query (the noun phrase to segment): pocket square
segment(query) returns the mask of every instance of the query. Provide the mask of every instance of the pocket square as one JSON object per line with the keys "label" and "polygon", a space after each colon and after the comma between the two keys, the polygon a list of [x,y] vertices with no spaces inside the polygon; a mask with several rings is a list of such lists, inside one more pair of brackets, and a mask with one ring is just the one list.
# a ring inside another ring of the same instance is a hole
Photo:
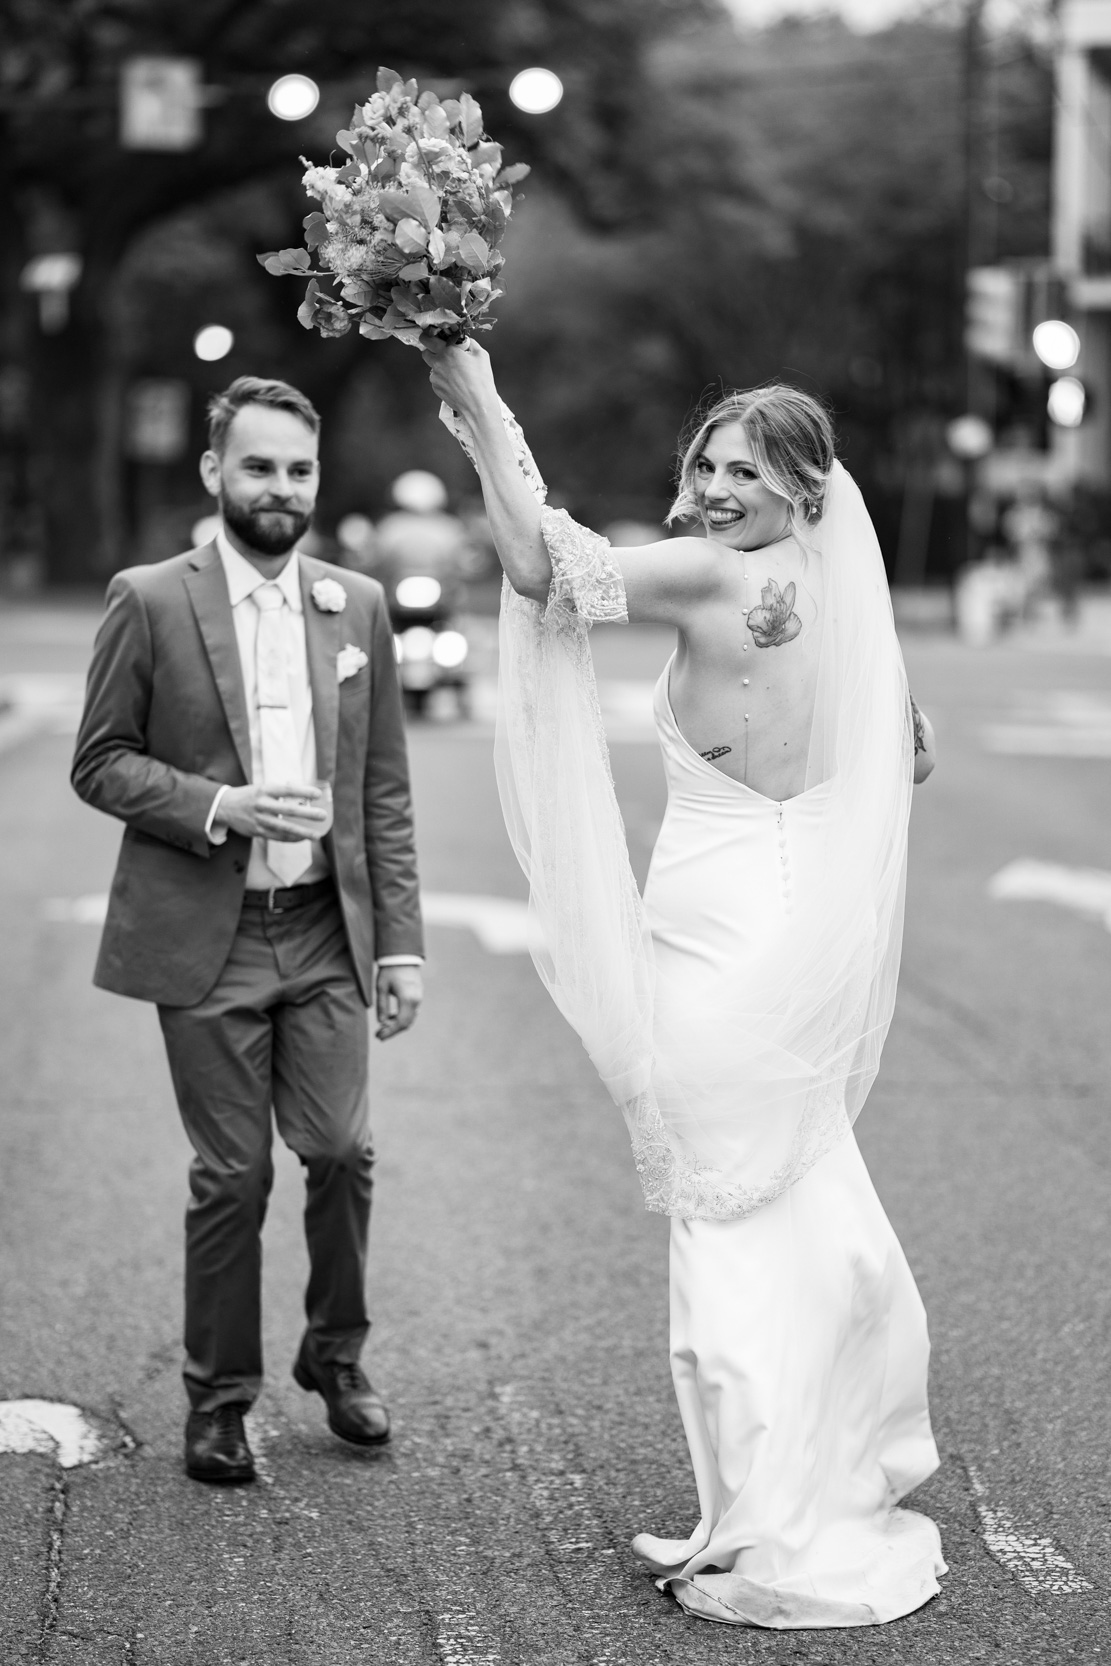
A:
{"label": "pocket square", "polygon": [[360,648],[351,644],[346,644],[339,652],[337,656],[337,680],[342,682],[354,676],[369,663],[367,654]]}

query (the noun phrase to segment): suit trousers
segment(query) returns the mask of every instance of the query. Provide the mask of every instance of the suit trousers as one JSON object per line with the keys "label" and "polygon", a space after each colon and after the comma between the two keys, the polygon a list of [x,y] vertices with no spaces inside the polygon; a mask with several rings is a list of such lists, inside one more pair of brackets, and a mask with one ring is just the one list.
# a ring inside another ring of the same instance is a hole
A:
{"label": "suit trousers", "polygon": [[213,990],[196,1006],[158,1008],[180,1114],[195,1155],[190,1171],[191,1198],[186,1215],[184,1382],[193,1410],[210,1411],[223,1403],[253,1404],[261,1384],[261,1232],[273,1179],[271,1110],[284,1143],[299,1156],[306,1173],[305,1229],[311,1270],[304,1303],[314,1353],[323,1361],[356,1362],[368,1330],[365,1277],[373,1166],[367,1095],[369,1019],[358,989],[338,901],[333,892],[287,912],[244,906],[228,960]]}

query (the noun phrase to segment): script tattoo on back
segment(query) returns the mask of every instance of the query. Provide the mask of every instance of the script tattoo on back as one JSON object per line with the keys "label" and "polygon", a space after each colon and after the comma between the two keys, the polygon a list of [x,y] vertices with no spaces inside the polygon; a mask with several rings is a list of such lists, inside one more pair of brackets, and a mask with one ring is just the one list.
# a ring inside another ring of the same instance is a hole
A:
{"label": "script tattoo on back", "polygon": [[796,585],[790,581],[782,592],[775,580],[770,578],[761,588],[761,604],[749,611],[747,621],[757,647],[761,648],[776,647],[792,641],[802,631],[802,620],[793,610],[796,597]]}
{"label": "script tattoo on back", "polygon": [[731,747],[727,745],[718,745],[700,753],[700,756],[708,761],[713,762],[732,751]]}
{"label": "script tattoo on back", "polygon": [[914,741],[914,750],[916,754],[926,749],[926,745],[922,715],[912,696],[910,696],[910,704]]}

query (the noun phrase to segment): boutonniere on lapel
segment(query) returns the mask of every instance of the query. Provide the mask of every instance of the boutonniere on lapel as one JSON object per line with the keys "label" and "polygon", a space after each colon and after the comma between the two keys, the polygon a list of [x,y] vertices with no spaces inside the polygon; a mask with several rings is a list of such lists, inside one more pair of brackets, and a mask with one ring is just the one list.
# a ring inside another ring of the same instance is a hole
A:
{"label": "boutonniere on lapel", "polygon": [[312,600],[318,610],[325,613],[337,614],[343,611],[347,604],[347,594],[343,586],[334,579],[324,578],[313,582],[311,589]]}
{"label": "boutonniere on lapel", "polygon": [[[353,644],[347,644],[337,654],[337,681],[342,682],[354,676],[368,664],[368,656],[363,650]],[[333,581],[319,581],[326,584]]]}

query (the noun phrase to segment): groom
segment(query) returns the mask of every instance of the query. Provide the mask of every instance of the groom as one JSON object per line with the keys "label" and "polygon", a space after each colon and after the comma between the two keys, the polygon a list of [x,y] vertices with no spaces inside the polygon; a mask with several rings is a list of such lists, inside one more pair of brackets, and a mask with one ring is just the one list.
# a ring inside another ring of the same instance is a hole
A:
{"label": "groom", "polygon": [[333,1433],[362,1446],[388,1439],[389,1415],[357,1363],[369,1327],[364,1288],[372,1161],[367,1102],[368,1007],[375,999],[381,1040],[410,1027],[421,1000],[422,945],[407,758],[392,635],[380,585],[297,552],[317,497],[319,417],[305,395],[283,382],[241,376],[211,402],[202,480],[219,504],[222,526],[211,543],[172,559],[116,574],[94,650],[71,780],[84,801],[126,822],[94,981],[102,988],[156,1003],[181,1116],[194,1151],[186,1225],[185,1327],[186,1469],[200,1482],[244,1482],[255,1474],[242,1419],[261,1388],[260,1233],[272,1180],[271,1116],[306,1173],[307,1327],[292,1371],[299,1385],[322,1394]]}

